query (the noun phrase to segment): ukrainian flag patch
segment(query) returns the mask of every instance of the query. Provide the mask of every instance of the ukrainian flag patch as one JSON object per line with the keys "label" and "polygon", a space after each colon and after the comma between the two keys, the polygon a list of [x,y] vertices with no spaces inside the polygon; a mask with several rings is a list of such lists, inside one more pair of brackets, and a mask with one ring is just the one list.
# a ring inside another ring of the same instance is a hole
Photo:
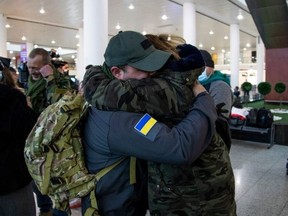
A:
{"label": "ukrainian flag patch", "polygon": [[148,133],[157,122],[155,119],[148,114],[146,113],[138,122],[135,126],[134,128],[139,132],[144,135],[147,135]]}

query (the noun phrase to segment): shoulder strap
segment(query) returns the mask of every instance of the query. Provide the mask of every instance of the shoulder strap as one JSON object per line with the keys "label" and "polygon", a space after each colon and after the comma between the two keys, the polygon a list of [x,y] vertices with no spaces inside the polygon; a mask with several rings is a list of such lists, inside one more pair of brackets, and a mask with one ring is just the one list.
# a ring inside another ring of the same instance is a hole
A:
{"label": "shoulder strap", "polygon": [[[96,194],[95,190],[92,190],[90,193],[90,198],[91,206],[85,211],[84,216],[89,216],[98,215],[98,206],[96,197],[95,192]],[[96,185],[98,181],[109,172],[123,161],[124,161],[125,158],[123,158],[118,161],[107,167],[106,167],[100,171],[95,175],[96,181]]]}
{"label": "shoulder strap", "polygon": [[[95,192],[94,190],[90,192],[90,197],[91,207],[90,207],[85,211],[84,216],[88,216],[99,215],[98,210],[98,206]],[[124,157],[118,161],[107,167],[98,172],[95,176],[96,180],[96,183],[104,176],[127,158]],[[132,184],[136,183],[136,159],[135,157],[131,157],[130,160],[130,184]]]}

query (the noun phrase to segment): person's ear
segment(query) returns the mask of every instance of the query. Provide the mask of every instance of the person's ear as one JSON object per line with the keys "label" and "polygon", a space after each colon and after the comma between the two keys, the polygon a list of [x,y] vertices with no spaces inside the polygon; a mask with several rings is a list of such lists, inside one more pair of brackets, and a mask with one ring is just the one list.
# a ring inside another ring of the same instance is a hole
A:
{"label": "person's ear", "polygon": [[114,67],[110,67],[112,68],[110,69],[113,75],[116,79],[120,79],[120,81],[123,77],[123,72],[124,74],[123,70],[122,70],[119,68],[115,66],[112,66]]}

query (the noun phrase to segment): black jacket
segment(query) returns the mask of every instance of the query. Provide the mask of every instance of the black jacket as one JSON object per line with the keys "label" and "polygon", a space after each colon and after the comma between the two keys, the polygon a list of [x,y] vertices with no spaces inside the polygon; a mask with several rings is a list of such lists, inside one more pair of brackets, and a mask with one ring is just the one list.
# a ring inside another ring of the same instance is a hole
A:
{"label": "black jacket", "polygon": [[25,95],[18,90],[2,84],[0,84],[0,171],[1,175],[0,182],[0,194],[5,194],[10,193],[27,185],[32,179],[29,174],[24,160],[24,150],[25,140],[37,119],[36,114],[27,105]]}

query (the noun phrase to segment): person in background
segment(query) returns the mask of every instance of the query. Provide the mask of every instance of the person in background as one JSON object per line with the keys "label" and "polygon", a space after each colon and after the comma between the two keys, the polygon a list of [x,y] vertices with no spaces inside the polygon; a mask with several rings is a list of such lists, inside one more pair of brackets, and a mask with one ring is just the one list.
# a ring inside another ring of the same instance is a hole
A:
{"label": "person in background", "polygon": [[234,89],[233,94],[233,102],[232,106],[234,107],[241,108],[243,107],[241,104],[240,91],[238,86],[237,85]]}
{"label": "person in background", "polygon": [[200,50],[206,65],[205,70],[199,77],[198,79],[200,82],[206,89],[212,97],[214,101],[215,105],[217,105],[222,103],[226,104],[222,107],[222,110],[226,110],[227,112],[226,113],[222,113],[225,117],[229,118],[232,106],[233,98],[232,89],[231,91],[230,81],[229,77],[225,74],[222,73],[218,70],[214,70],[214,62],[211,55],[208,51],[204,50]]}
{"label": "person in background", "polygon": [[18,88],[21,92],[25,93],[25,91],[23,87],[21,87],[21,84],[19,82],[19,76],[15,68],[11,67],[9,67],[9,70],[12,76],[15,83],[17,90]]}
{"label": "person in background", "polygon": [[52,60],[51,62],[60,73],[62,77],[62,79],[67,80],[70,84],[71,88],[77,92],[79,87],[79,80],[74,76],[70,76],[69,73],[69,66],[68,62],[61,60]]}
{"label": "person in background", "polygon": [[24,158],[24,147],[26,138],[36,122],[37,116],[35,112],[28,106],[25,95],[18,90],[14,79],[8,68],[11,60],[0,57],[0,126],[0,170],[1,174],[0,183],[0,215],[7,216],[35,216],[36,212],[32,186],[32,179],[27,169]]}
{"label": "person in background", "polygon": [[[186,58],[168,61],[163,68],[158,71],[152,68],[156,63],[161,64],[160,60],[148,55],[153,47],[142,34],[131,32],[122,32],[110,40],[105,53],[105,62],[110,68],[104,67],[106,77],[102,76],[103,80],[99,79],[101,75],[101,67],[90,69],[84,76],[84,86],[85,98],[96,107],[103,110],[120,110],[144,113],[148,111],[153,117],[157,116],[156,120],[163,121],[172,127],[182,119],[175,119],[176,113],[170,114],[174,111],[182,111],[175,102],[175,91],[167,91],[172,89],[179,80],[185,83],[194,77],[193,69],[204,67],[203,59],[198,49],[194,49]],[[168,161],[166,157],[169,153],[170,142],[167,142],[166,150],[158,157],[156,163],[150,162],[148,167],[149,173],[149,206],[152,210],[150,215],[167,215],[175,213],[190,215],[198,215],[202,212],[211,213],[216,212],[222,215],[235,214],[234,189],[234,178],[227,150],[225,150],[225,145],[218,137],[214,137],[212,142],[201,150],[193,160],[193,164],[182,167],[168,165],[172,161]],[[140,158],[156,162],[153,153],[163,146],[160,140],[154,144],[154,150],[149,150],[149,141],[147,141],[147,150],[138,145],[144,151],[140,154],[131,150],[126,149],[122,139],[118,141],[118,151],[114,152],[111,146],[113,140],[109,139],[110,153],[116,154],[120,153],[136,155]],[[87,154],[95,166],[97,166],[96,151],[102,157],[103,148],[100,140],[97,145],[97,135],[90,138],[93,126],[92,119],[89,124],[89,132],[83,139],[87,139]],[[207,181],[213,182],[211,189],[203,186],[206,180],[195,174],[196,170],[210,173]],[[110,131],[117,128],[128,143],[130,138],[137,144],[138,140],[129,136],[125,138],[126,133],[121,130],[121,122],[111,126]],[[164,80],[165,74],[170,74],[169,67],[180,69],[174,75],[174,79],[168,79],[171,83]],[[220,170],[227,166],[227,172],[222,173],[222,177],[210,175],[216,168]],[[103,201],[100,205],[109,206],[109,200],[104,194]],[[196,60],[199,52],[203,63],[197,67]],[[95,108],[94,127],[103,128],[97,125],[96,116],[98,115]],[[201,139],[194,134],[193,140],[197,143],[201,143]],[[190,82],[187,86],[182,85],[182,91],[189,87],[194,86]],[[197,95],[196,102],[190,101],[191,106],[199,105]],[[143,47],[147,48],[146,58],[143,58]],[[189,71],[190,76],[186,77],[184,72],[183,68]],[[225,186],[225,190],[213,188],[221,185]],[[219,154],[223,155],[215,161],[214,154]],[[162,70],[163,80],[157,79]],[[116,196],[106,191],[107,196]],[[198,193],[207,194],[200,198]],[[155,88],[155,81],[161,88]],[[129,85],[135,91],[128,91]],[[206,206],[200,206],[199,202],[203,202]],[[213,102],[208,108],[215,107]],[[192,130],[185,130],[192,132],[194,127],[190,125]],[[183,50],[191,51],[192,47]],[[209,198],[212,192],[214,199]],[[190,96],[194,95],[190,88]],[[222,197],[216,200],[215,196]],[[135,94],[139,93],[137,100]],[[103,189],[98,192],[105,193]],[[101,117],[105,112],[101,111]],[[142,43],[146,45],[141,48]],[[121,202],[125,201],[123,196]],[[179,47],[179,52],[183,51]],[[179,178],[184,180],[179,182]],[[205,111],[206,107],[201,109]],[[132,213],[128,215],[137,215]],[[137,53],[137,57],[133,58]]]}
{"label": "person in background", "polygon": [[[31,101],[32,108],[38,115],[48,106],[58,101],[66,91],[71,90],[70,84],[69,80],[64,79],[51,62],[51,58],[49,52],[42,48],[35,48],[29,53],[27,65],[29,72],[28,85],[28,89],[26,93],[27,98]],[[34,183],[34,191],[36,194],[38,207],[40,208],[40,216],[52,216],[53,203],[49,196],[41,194]],[[59,210],[54,209],[54,215],[64,215]]]}
{"label": "person in background", "polygon": [[237,98],[239,98],[240,94],[239,88],[237,85],[234,89],[233,95]]}

